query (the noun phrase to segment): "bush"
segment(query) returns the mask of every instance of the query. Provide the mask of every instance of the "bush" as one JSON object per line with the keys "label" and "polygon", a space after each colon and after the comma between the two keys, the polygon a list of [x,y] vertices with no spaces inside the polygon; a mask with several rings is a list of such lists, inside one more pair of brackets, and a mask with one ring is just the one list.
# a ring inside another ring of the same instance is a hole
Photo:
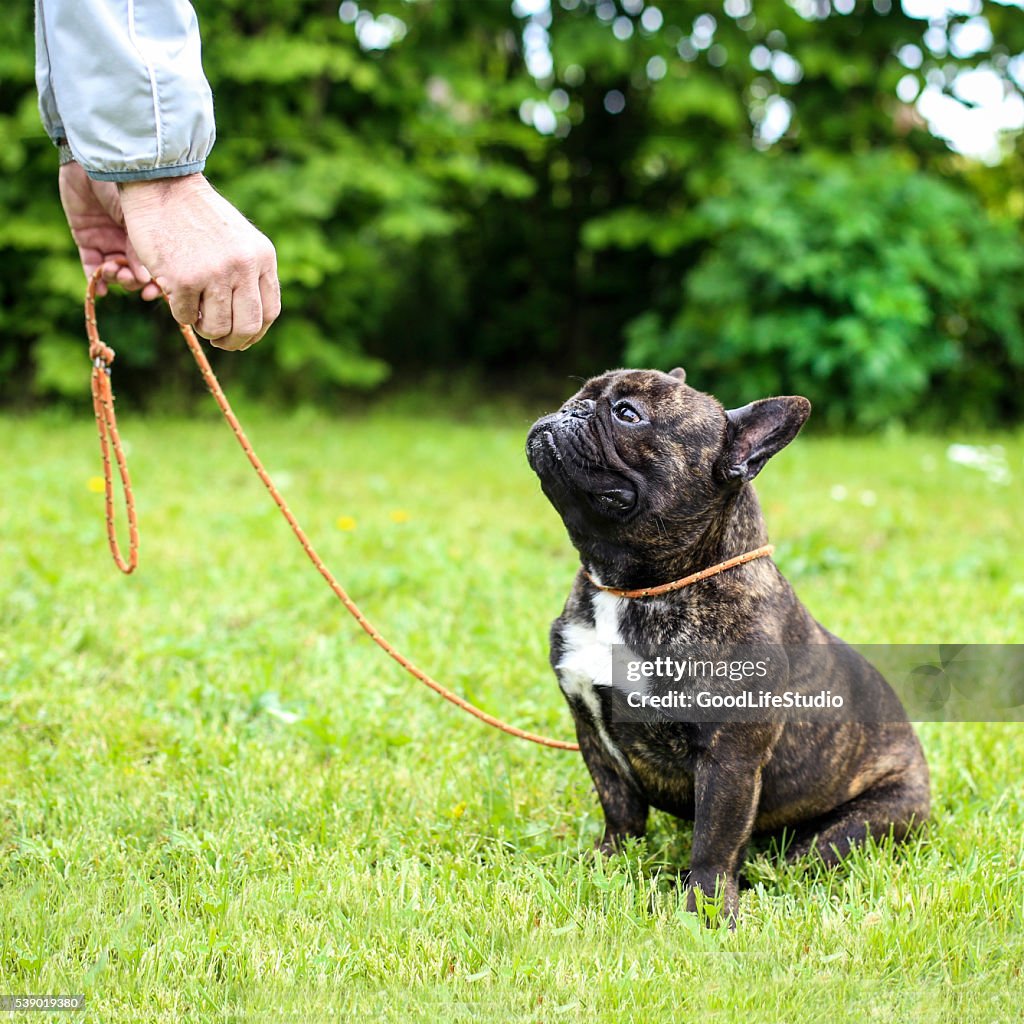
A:
{"label": "bush", "polygon": [[[696,384],[739,403],[766,393],[804,393],[817,403],[818,416],[830,422],[873,426],[892,420],[943,422],[950,408],[966,410],[967,418],[983,423],[1021,414],[1024,377],[1023,293],[1019,287],[1024,255],[1013,229],[990,218],[975,199],[940,179],[911,170],[891,156],[870,155],[842,160],[820,156],[747,157],[732,161],[717,190],[691,213],[648,223],[652,240],[664,252],[699,243],[703,250],[699,261],[685,276],[673,310],[640,315],[628,327],[627,363],[666,366],[683,363]],[[635,218],[592,227],[591,237],[598,245],[627,240],[633,245],[644,233]]]}

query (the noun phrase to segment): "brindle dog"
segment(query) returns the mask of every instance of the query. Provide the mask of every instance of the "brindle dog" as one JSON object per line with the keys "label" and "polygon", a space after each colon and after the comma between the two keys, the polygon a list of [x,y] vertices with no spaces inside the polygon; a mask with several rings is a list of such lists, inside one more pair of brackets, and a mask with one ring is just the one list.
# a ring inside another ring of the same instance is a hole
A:
{"label": "brindle dog", "polygon": [[[929,773],[922,749],[895,695],[872,665],[815,621],[770,558],[762,558],[663,596],[629,600],[600,591],[590,580],[621,589],[636,589],[675,580],[767,543],[765,523],[751,482],[767,461],[795,437],[811,410],[803,397],[771,397],[728,412],[716,399],[687,386],[682,369],[670,373],[620,369],[592,379],[557,412],[542,418],[530,430],[526,452],[546,494],[562,518],[582,561],[566,605],[551,629],[551,662],[574,717],[581,753],[594,780],[607,825],[598,849],[610,853],[627,837],[643,837],[650,806],[695,821],[687,905],[696,908],[695,889],[724,895],[725,912],[733,922],[738,909],[738,872],[750,835],[787,828],[796,833],[787,855],[791,860],[815,850],[831,866],[866,836],[903,838],[929,814]],[[835,722],[753,721],[625,721],[615,711],[616,689],[611,684],[611,645],[619,643],[636,652],[679,643],[832,645],[828,678],[813,680],[830,690],[888,706],[880,720]]]}

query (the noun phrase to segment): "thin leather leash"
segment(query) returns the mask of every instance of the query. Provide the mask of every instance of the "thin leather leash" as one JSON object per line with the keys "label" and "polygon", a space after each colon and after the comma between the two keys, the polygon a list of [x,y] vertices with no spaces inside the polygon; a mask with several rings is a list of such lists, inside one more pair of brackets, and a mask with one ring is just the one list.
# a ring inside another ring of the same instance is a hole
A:
{"label": "thin leather leash", "polygon": [[[85,298],[85,321],[92,367],[91,388],[103,463],[105,491],[105,511],[109,546],[116,565],[125,574],[133,573],[138,564],[138,532],[134,497],[124,451],[117,427],[111,378],[111,366],[115,357],[114,350],[100,340],[95,311],[95,291],[103,273],[98,268],[88,282]],[[190,326],[178,325],[211,393],[253,468],[269,492],[307,556],[339,600],[373,642],[410,674],[445,699],[485,723],[510,735],[550,748],[575,751],[579,749],[578,744],[539,735],[513,726],[478,708],[434,679],[400,652],[376,629],[322,561],[253,449]],[[601,589],[626,598],[650,596],[683,587],[742,563],[771,553],[771,545],[697,572],[686,579],[641,591],[620,591],[593,583]],[[129,554],[127,560],[122,556],[115,533],[113,479],[110,455],[112,448],[122,484],[129,526]],[[169,297],[161,290],[165,302]]]}

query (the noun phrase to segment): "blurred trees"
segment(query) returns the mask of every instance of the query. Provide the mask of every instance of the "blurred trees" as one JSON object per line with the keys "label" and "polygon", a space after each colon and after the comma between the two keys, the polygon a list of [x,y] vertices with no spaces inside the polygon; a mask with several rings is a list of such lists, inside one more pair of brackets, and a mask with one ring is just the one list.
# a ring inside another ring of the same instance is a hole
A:
{"label": "blurred trees", "polygon": [[638,364],[685,362],[694,380],[736,405],[755,395],[794,393],[819,395],[818,420],[874,426],[897,416],[936,426],[949,424],[951,409],[975,410],[975,421],[1006,419],[1020,413],[1019,394],[1012,386],[1024,365],[1024,335],[1020,318],[1024,249],[1010,226],[990,223],[979,201],[887,154],[868,153],[840,160],[820,153],[768,161],[743,157],[725,169],[729,187],[702,201],[690,217],[657,225],[659,247],[671,252],[674,228],[689,242],[699,238],[703,255],[687,276],[681,305],[672,302],[665,322],[655,310],[643,314],[628,325],[627,362]]}
{"label": "blurred trees", "polygon": [[[984,66],[1015,91],[1024,49],[1024,12],[989,0],[964,0],[962,13],[923,20],[891,0],[596,0],[437,0],[322,3],[279,0],[195,0],[204,37],[204,62],[216,96],[219,138],[208,176],[273,238],[278,248],[286,313],[264,342],[244,357],[220,360],[232,380],[256,394],[334,400],[339,392],[472,371],[503,384],[564,392],[566,374],[583,375],[625,362],[689,366],[692,381],[739,402],[767,390],[803,390],[837,423],[914,419],[941,404],[942,417],[1017,418],[1024,411],[1020,218],[1024,210],[1018,153],[991,169],[959,158],[929,132],[911,103],[921,87],[955,94],[963,70]],[[6,396],[80,394],[84,384],[77,303],[83,283],[56,200],[54,155],[34,112],[30,11],[18,5],[11,11],[14,44],[0,56],[0,195],[3,199],[0,364]],[[174,327],[128,303],[107,302],[103,331],[119,352],[119,391],[145,397],[191,379]]]}

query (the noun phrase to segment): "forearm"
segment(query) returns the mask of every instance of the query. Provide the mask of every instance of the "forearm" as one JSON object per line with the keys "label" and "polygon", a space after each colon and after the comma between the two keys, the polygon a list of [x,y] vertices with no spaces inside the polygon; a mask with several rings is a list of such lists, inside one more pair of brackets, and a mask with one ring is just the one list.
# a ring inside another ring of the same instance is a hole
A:
{"label": "forearm", "polygon": [[115,5],[107,0],[37,0],[37,82],[44,125],[54,142],[66,141],[74,157],[94,180],[128,181],[188,175],[201,171],[215,138],[212,97],[202,69],[199,34],[194,12],[186,0],[123,0]]}

